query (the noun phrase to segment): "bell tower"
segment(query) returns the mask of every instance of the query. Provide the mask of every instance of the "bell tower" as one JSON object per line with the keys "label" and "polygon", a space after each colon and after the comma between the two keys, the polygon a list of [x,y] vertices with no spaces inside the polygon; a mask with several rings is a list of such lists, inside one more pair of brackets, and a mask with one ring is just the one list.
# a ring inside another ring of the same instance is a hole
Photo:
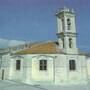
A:
{"label": "bell tower", "polygon": [[77,54],[77,50],[76,39],[76,33],[75,18],[75,13],[73,9],[69,9],[65,7],[64,8],[56,13],[57,20],[57,24],[58,28],[57,35],[60,48],[62,48],[65,52],[66,53]]}

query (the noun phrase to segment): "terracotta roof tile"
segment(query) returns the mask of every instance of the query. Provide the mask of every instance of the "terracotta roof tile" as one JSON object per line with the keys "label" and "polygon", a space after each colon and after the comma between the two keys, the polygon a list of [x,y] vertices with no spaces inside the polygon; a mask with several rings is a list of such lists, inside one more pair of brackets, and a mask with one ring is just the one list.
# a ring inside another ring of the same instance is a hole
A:
{"label": "terracotta roof tile", "polygon": [[64,53],[62,52],[64,51],[59,49],[57,44],[54,42],[47,42],[43,43],[32,45],[32,47],[28,49],[20,51],[14,54],[22,54],[20,55],[25,54],[51,54]]}

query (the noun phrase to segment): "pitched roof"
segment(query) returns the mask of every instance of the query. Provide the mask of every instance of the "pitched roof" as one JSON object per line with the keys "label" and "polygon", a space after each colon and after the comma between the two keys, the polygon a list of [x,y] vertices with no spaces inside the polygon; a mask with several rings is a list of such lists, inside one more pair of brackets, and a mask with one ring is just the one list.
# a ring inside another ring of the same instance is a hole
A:
{"label": "pitched roof", "polygon": [[51,54],[64,53],[63,50],[59,49],[58,44],[57,42],[43,42],[45,43],[40,43],[32,45],[29,49],[24,50],[14,53],[17,54],[23,55],[26,54]]}

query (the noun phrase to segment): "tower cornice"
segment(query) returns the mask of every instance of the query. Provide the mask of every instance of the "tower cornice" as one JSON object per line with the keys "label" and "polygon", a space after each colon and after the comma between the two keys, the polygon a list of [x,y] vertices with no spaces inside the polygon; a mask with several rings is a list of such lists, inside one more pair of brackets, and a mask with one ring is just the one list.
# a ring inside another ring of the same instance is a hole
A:
{"label": "tower cornice", "polygon": [[64,8],[60,10],[60,9],[57,10],[55,15],[58,16],[58,15],[66,13],[71,14],[75,14],[75,11],[72,9],[71,9],[64,7]]}

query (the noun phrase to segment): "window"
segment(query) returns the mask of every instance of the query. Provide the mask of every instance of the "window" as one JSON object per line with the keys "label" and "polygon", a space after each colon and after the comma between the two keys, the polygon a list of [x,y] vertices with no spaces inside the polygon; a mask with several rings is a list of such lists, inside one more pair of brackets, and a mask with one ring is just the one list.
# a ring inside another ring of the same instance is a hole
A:
{"label": "window", "polygon": [[70,60],[69,63],[69,70],[76,70],[76,65],[75,60]]}
{"label": "window", "polygon": [[64,30],[64,19],[61,19],[62,23],[62,30]]}
{"label": "window", "polygon": [[16,70],[20,70],[21,62],[20,60],[16,60]]}
{"label": "window", "polygon": [[69,31],[71,27],[71,23],[70,19],[67,19],[67,28]]}
{"label": "window", "polygon": [[47,70],[47,60],[40,60],[39,63],[39,70]]}
{"label": "window", "polygon": [[69,48],[72,48],[72,40],[73,39],[69,38]]}

